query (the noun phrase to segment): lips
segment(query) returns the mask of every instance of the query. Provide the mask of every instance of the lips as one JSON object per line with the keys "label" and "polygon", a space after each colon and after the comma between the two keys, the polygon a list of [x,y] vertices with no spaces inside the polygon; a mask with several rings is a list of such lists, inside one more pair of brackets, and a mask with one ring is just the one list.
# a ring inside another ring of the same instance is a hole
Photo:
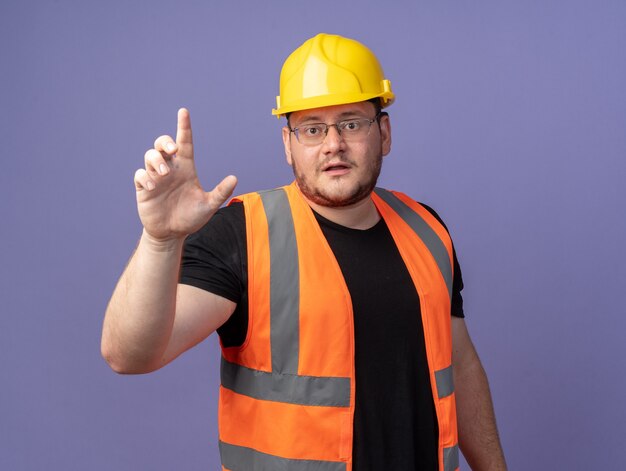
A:
{"label": "lips", "polygon": [[322,171],[325,172],[339,171],[348,170],[350,167],[350,165],[346,163],[340,162],[334,162],[326,164],[322,167]]}

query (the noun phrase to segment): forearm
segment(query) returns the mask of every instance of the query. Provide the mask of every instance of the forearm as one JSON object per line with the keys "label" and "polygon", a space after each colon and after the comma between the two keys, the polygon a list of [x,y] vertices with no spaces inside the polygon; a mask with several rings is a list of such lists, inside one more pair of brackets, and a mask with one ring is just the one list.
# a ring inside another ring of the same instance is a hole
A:
{"label": "forearm", "polygon": [[455,385],[460,448],[472,470],[477,471],[503,471],[507,469],[497,430],[493,405],[486,374],[477,356],[471,360],[455,368]]}
{"label": "forearm", "polygon": [[144,231],[137,248],[116,287],[107,308],[103,328],[101,349],[104,358],[115,371],[122,373],[142,373],[158,369],[162,364],[162,358],[171,335],[175,317],[177,288],[183,239],[160,244],[153,240]]}

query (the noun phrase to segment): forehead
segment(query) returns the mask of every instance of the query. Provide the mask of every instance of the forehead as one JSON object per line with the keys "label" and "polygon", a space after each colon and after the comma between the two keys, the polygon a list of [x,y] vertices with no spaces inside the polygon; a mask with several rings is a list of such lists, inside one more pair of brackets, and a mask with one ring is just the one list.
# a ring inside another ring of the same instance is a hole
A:
{"label": "forehead", "polygon": [[299,123],[307,121],[324,122],[332,122],[354,116],[368,116],[375,110],[375,106],[369,102],[358,102],[349,104],[337,105],[293,112],[290,116],[291,123]]}

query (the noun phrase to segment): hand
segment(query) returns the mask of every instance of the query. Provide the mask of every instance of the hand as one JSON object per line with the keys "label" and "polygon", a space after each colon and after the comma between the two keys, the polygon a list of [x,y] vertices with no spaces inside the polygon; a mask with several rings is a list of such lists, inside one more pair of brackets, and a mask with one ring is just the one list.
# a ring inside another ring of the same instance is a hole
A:
{"label": "hand", "polygon": [[191,124],[188,109],[181,108],[178,112],[178,121],[176,142],[170,136],[164,135],[156,139],[153,149],[148,150],[145,155],[145,167],[136,171],[134,178],[139,216],[146,232],[156,241],[167,241],[183,238],[201,228],[231,195],[238,180],[232,175],[225,178],[210,192],[205,192],[198,181],[194,160]]}

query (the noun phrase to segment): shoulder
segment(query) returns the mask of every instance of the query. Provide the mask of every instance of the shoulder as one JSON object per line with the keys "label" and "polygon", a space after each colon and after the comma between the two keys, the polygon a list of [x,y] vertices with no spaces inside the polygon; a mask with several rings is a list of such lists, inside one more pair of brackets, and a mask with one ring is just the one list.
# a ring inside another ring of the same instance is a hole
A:
{"label": "shoulder", "polygon": [[[378,187],[374,191],[378,197],[396,209],[401,208],[405,205],[412,209],[414,211],[420,212],[424,214],[421,208],[425,209],[431,215],[448,231],[447,227],[437,212],[430,206],[420,201],[416,200],[410,196],[400,191],[386,189]],[[398,201],[402,202],[404,204],[398,204]]]}
{"label": "shoulder", "polygon": [[443,220],[437,212],[430,206],[424,203],[420,202],[418,202],[418,203],[433,215],[446,229],[449,232],[447,227]]}
{"label": "shoulder", "polygon": [[193,260],[202,259],[207,260],[212,259],[231,260],[235,253],[241,253],[245,250],[246,228],[243,204],[235,203],[219,209],[201,229],[186,238],[183,256],[183,264]]}
{"label": "shoulder", "polygon": [[222,238],[231,236],[245,231],[245,216],[242,202],[235,202],[227,206],[220,208],[200,230],[188,237],[187,241],[192,242],[195,240],[212,239],[216,237]]}
{"label": "shoulder", "polygon": [[240,201],[234,201],[230,203],[230,204],[219,209],[213,217],[212,220],[216,219],[218,224],[227,224],[236,225],[246,221],[245,219],[243,203]]}

